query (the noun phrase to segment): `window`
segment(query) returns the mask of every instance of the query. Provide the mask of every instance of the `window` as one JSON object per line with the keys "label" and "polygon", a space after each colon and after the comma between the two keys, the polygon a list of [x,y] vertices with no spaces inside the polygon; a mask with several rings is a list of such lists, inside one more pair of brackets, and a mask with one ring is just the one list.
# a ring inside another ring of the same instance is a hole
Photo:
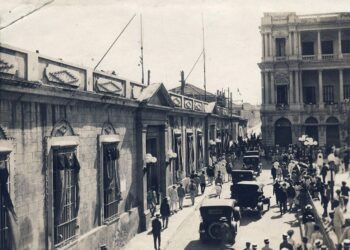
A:
{"label": "window", "polygon": [[287,85],[279,85],[281,86],[277,86],[277,103],[278,105],[282,104],[287,105],[288,103],[288,94]]}
{"label": "window", "polygon": [[78,183],[80,167],[76,155],[76,147],[60,147],[53,150],[53,187],[54,219],[54,241],[55,245],[66,242],[75,237],[77,226],[77,218],[79,207],[79,183]]}
{"label": "window", "polygon": [[305,104],[316,104],[316,88],[312,86],[307,86],[309,87],[304,87],[303,90],[303,100]]}
{"label": "window", "polygon": [[314,42],[303,42],[302,45],[302,55],[314,55]]}
{"label": "window", "polygon": [[329,104],[333,104],[334,102],[334,87],[329,85],[326,85],[323,87],[323,91],[324,103]]}
{"label": "window", "polygon": [[276,55],[277,57],[281,57],[286,56],[285,51],[286,39],[284,38],[276,38]]}
{"label": "window", "polygon": [[210,125],[209,138],[211,140],[215,140],[215,125]]}
{"label": "window", "polygon": [[8,249],[12,249],[11,247],[10,228],[8,212],[14,213],[13,205],[9,193],[9,157],[8,153],[0,152],[0,249],[3,250]]}
{"label": "window", "polygon": [[350,99],[350,85],[344,85],[344,99]]}
{"label": "window", "polygon": [[118,214],[118,208],[119,202],[121,198],[120,188],[119,169],[117,158],[118,158],[118,151],[116,147],[116,143],[103,143],[103,166],[104,202],[104,219],[108,219],[113,217]]}
{"label": "window", "polygon": [[342,40],[341,43],[342,49],[342,53],[350,53],[350,40]]}
{"label": "window", "polygon": [[333,54],[333,42],[332,40],[330,41],[321,41],[321,48],[322,54]]}

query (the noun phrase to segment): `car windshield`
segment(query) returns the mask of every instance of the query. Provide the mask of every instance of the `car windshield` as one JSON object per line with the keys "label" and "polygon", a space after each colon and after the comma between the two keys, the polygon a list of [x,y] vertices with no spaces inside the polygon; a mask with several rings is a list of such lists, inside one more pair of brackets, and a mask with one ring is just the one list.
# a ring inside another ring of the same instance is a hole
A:
{"label": "car windshield", "polygon": [[243,162],[248,165],[253,165],[258,164],[259,160],[258,158],[248,157],[247,157],[243,159]]}
{"label": "car windshield", "polygon": [[221,217],[231,217],[232,213],[232,207],[218,207],[220,206],[216,207],[212,206],[214,207],[203,207],[200,209],[201,213],[203,219],[218,219]]}

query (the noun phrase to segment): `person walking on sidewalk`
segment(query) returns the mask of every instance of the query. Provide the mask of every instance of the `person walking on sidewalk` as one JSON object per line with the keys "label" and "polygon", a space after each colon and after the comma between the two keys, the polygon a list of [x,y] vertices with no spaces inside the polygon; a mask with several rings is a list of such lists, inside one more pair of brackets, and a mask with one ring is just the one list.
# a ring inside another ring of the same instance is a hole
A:
{"label": "person walking on sidewalk", "polygon": [[344,213],[348,212],[347,211],[347,206],[349,199],[349,194],[350,188],[345,184],[348,184],[344,181],[343,180],[341,190],[341,194],[343,201],[344,209]]}
{"label": "person walking on sidewalk", "polygon": [[178,198],[178,194],[177,192],[176,187],[174,184],[170,190],[169,189],[170,205],[171,213],[177,212],[176,211]]}
{"label": "person walking on sidewalk", "polygon": [[[159,221],[160,216],[161,215],[157,214],[155,219],[153,219],[152,224],[152,232],[154,243],[154,249],[156,250],[160,249],[161,241],[161,230],[162,226],[160,220]],[[158,242],[158,249],[157,246],[157,240]]]}
{"label": "person walking on sidewalk", "polygon": [[170,214],[170,207],[168,201],[168,199],[166,198],[164,198],[161,204],[160,209],[161,217],[162,215],[163,228],[167,228],[168,227],[168,223]]}
{"label": "person walking on sidewalk", "polygon": [[264,242],[265,246],[264,247],[263,246],[261,250],[274,250],[268,245],[270,244],[269,239],[265,239]]}
{"label": "person walking on sidewalk", "polygon": [[273,179],[273,182],[274,184],[277,176],[277,170],[274,165],[272,165],[271,170],[271,175]]}
{"label": "person walking on sidewalk", "polygon": [[150,189],[149,191],[148,189],[147,196],[147,204],[151,214],[151,218],[152,216],[153,218],[156,211],[156,201],[155,192]]}
{"label": "person walking on sidewalk", "polygon": [[206,178],[205,173],[203,170],[202,173],[199,177],[200,177],[200,182],[201,194],[204,194],[206,186]]}
{"label": "person walking on sidewalk", "polygon": [[189,186],[189,192],[192,204],[192,206],[194,205],[195,201],[196,194],[197,192],[197,188],[195,183],[194,180],[191,180],[191,182]]}
{"label": "person walking on sidewalk", "polygon": [[334,230],[336,234],[339,243],[342,235],[342,230],[344,223],[344,216],[342,211],[341,210],[340,204],[339,201],[335,200],[333,201],[334,213],[333,224]]}
{"label": "person walking on sidewalk", "polygon": [[182,211],[183,207],[183,202],[186,194],[185,189],[184,189],[182,184],[180,183],[177,189],[177,191],[179,202],[179,207]]}

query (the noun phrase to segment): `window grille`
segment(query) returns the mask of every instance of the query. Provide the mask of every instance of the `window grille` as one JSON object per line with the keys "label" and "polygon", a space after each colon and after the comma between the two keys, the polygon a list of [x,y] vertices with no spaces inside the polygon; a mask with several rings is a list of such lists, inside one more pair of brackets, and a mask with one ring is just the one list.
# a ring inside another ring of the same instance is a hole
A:
{"label": "window grille", "polygon": [[327,85],[323,87],[323,91],[324,103],[329,104],[333,104],[334,102],[334,90],[333,86]]}
{"label": "window grille", "polygon": [[344,85],[344,99],[350,99],[350,85]]}
{"label": "window grille", "polygon": [[70,240],[75,238],[77,229],[77,218],[79,207],[79,189],[78,180],[80,167],[76,157],[76,147],[64,147],[53,151],[53,177],[54,221],[54,241],[55,245],[61,245]]}
{"label": "window grille", "polygon": [[[9,172],[9,161],[8,154],[0,153],[0,250],[4,250],[11,249],[11,239],[9,219],[9,211],[8,209],[9,205],[12,206],[12,204],[8,204],[9,200],[6,199],[10,197],[6,197],[9,193],[9,188],[10,184],[9,177],[10,173]],[[5,182],[5,184],[2,183]]]}
{"label": "window grille", "polygon": [[103,165],[104,187],[104,219],[109,219],[115,217],[118,213],[118,208],[119,202],[121,198],[120,188],[119,169],[117,158],[118,158],[118,152],[116,148],[116,144],[114,143],[103,144]]}

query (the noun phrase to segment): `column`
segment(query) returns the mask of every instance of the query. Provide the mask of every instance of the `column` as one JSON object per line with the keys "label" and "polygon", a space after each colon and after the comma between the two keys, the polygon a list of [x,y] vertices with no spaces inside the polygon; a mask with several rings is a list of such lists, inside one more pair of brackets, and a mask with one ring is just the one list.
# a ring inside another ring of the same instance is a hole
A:
{"label": "column", "polygon": [[272,37],[272,33],[270,33],[269,36],[269,56],[272,57],[273,57],[273,46]]}
{"label": "column", "polygon": [[323,85],[322,70],[318,70],[318,81],[319,79],[318,84],[319,100],[319,106],[323,106]]}
{"label": "column", "polygon": [[265,58],[266,57],[270,56],[268,54],[268,35],[266,34],[264,34],[263,38],[264,36],[264,49],[265,53],[264,51]]}
{"label": "column", "polygon": [[262,34],[262,56],[263,60],[264,60],[266,56],[265,51],[265,34]]}
{"label": "column", "polygon": [[343,69],[339,69],[339,101],[340,103],[343,102],[344,98],[344,92],[343,87],[344,89],[343,76]]}
{"label": "column", "polygon": [[298,54],[301,58],[302,54],[302,49],[301,36],[301,32],[296,33],[298,34],[297,38],[298,36]]}
{"label": "column", "polygon": [[288,56],[291,56],[293,54],[292,43],[292,32],[289,32],[288,41],[288,50],[289,48]]}
{"label": "column", "polygon": [[265,73],[261,72],[261,85],[262,101],[262,105],[264,105],[266,103],[265,98],[266,98],[265,94],[266,92],[266,88],[264,78],[264,74]]}
{"label": "column", "polygon": [[270,72],[270,104],[271,102],[274,106],[276,103],[276,93],[274,83],[274,77],[273,72]]}
{"label": "column", "polygon": [[342,51],[342,46],[341,42],[342,38],[342,30],[338,30],[338,58],[343,58]]}
{"label": "column", "polygon": [[303,96],[303,86],[302,81],[303,83],[302,78],[302,71],[300,70],[298,75],[299,81],[299,93],[300,93],[299,97],[299,101],[302,106],[303,104],[304,99]]}
{"label": "column", "polygon": [[318,43],[317,50],[318,54],[317,52],[317,57],[320,61],[322,59],[321,44],[321,35],[320,31],[317,31],[317,45]]}
{"label": "column", "polygon": [[288,100],[289,98],[288,102],[289,106],[293,103],[294,103],[293,98],[293,94],[295,90],[293,80],[293,71],[290,71],[289,74],[289,82],[288,97],[289,97]]}
{"label": "column", "polygon": [[269,92],[270,94],[269,87],[269,81],[268,77],[269,73],[267,72],[264,73],[265,82],[264,80],[265,84],[265,102],[266,106],[268,104],[270,104],[270,96]]}
{"label": "column", "polygon": [[294,40],[294,55],[298,55],[299,54],[298,49],[299,45],[298,34],[295,30],[294,34],[294,38],[293,36]]}
{"label": "column", "polygon": [[295,87],[295,102],[296,104],[300,104],[299,89],[299,71],[294,71]]}

